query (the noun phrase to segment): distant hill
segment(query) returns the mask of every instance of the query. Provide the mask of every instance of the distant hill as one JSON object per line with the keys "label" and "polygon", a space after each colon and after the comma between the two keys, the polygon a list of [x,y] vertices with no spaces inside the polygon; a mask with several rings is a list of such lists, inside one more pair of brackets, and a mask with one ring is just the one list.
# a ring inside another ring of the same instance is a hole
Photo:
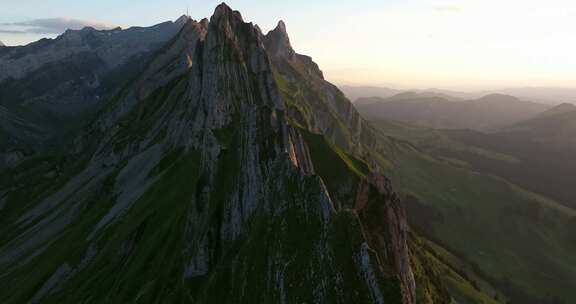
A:
{"label": "distant hill", "polygon": [[537,117],[541,117],[539,118],[551,116],[564,113],[576,111],[576,105],[571,104],[567,103],[563,103],[550,109],[538,115]]}
{"label": "distant hill", "polygon": [[375,97],[366,97],[358,98],[355,102],[356,105],[361,106],[382,103],[386,103],[396,101],[409,101],[413,100],[426,101],[432,101],[436,100],[441,101],[461,101],[460,99],[440,93],[426,92],[407,91],[399,93],[387,98]]}
{"label": "distant hill", "polygon": [[349,86],[343,85],[345,86],[339,86],[340,89],[345,95],[349,99],[354,102],[360,98],[376,97],[383,98],[387,98],[395,95],[402,92],[401,90],[394,89],[382,87],[366,86]]}
{"label": "distant hill", "polygon": [[449,96],[462,99],[474,99],[488,94],[483,94],[476,92],[468,92],[451,90],[435,88],[428,88],[430,89],[420,90],[423,92],[429,92],[438,94],[442,94],[446,96]]}
{"label": "distant hill", "polygon": [[570,149],[576,152],[576,106],[566,105],[560,105],[543,113],[532,119],[520,122],[504,129],[499,133],[506,134],[510,137],[519,137],[535,143],[547,145],[556,150],[562,151]]}
{"label": "distant hill", "polygon": [[462,101],[454,97],[439,93],[425,92],[427,93],[404,92],[385,99],[372,98],[370,102],[361,99],[356,104],[359,112],[367,118],[373,120],[392,120],[427,127],[443,129],[465,129],[488,130],[516,123],[533,117],[549,109],[549,106],[528,101],[524,101],[512,96],[500,94],[491,94],[478,99]]}
{"label": "distant hill", "polygon": [[550,104],[556,104],[559,102],[576,103],[576,88],[557,88],[535,87],[527,87],[525,88],[508,88],[496,90],[492,90],[491,93],[499,93],[511,95],[519,97],[519,98],[528,99]]}
{"label": "distant hill", "polygon": [[449,101],[461,101],[464,99],[450,95],[441,92],[427,91],[406,91],[387,98],[387,101],[407,100],[422,99],[441,99]]}
{"label": "distant hill", "polygon": [[[440,131],[452,140],[464,145],[473,150],[491,151],[492,154],[509,155],[505,158],[486,157],[487,153],[477,154],[459,151],[453,151],[443,148],[435,150],[443,156],[465,162],[477,170],[503,177],[514,183],[551,198],[571,208],[576,208],[576,190],[573,186],[573,182],[576,177],[576,121],[576,106],[559,105],[535,117],[501,129],[489,134],[468,130],[446,130]],[[512,158],[514,161],[506,161]]]}
{"label": "distant hill", "polygon": [[5,47],[5,45],[1,40],[0,43],[0,47]]}
{"label": "distant hill", "polygon": [[432,130],[387,122],[379,121],[378,125],[388,130],[402,130],[401,137],[418,139],[418,146],[436,156],[458,162],[479,172],[483,172],[502,177],[518,185],[545,196],[572,208],[576,208],[576,190],[573,186],[573,181],[576,177],[576,142],[576,106],[568,104],[561,104],[529,119],[486,133],[473,130]]}

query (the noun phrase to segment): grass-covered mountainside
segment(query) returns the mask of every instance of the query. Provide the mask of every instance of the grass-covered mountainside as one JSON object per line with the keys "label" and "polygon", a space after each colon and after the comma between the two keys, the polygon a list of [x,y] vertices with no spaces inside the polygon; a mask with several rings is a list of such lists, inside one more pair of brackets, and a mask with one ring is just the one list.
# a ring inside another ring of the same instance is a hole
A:
{"label": "grass-covered mountainside", "polygon": [[357,100],[356,104],[359,111],[364,117],[374,120],[389,120],[433,128],[458,129],[491,130],[516,123],[533,117],[551,107],[547,105],[521,100],[512,96],[500,94],[490,94],[478,99],[468,100],[461,100],[441,93],[429,92],[416,93],[412,92],[404,92],[388,98],[366,98]]}
{"label": "grass-covered mountainside", "polygon": [[504,128],[500,133],[508,137],[517,137],[535,144],[539,144],[556,151],[568,150],[572,151],[576,150],[576,140],[574,136],[576,133],[576,106],[569,104],[561,104],[557,106],[539,114],[535,117]]}
{"label": "grass-covered mountainside", "polygon": [[[123,81],[83,128],[71,133],[69,142],[48,142],[60,149],[37,149],[0,171],[0,303],[452,303],[493,303],[498,292],[487,282],[455,264],[443,248],[409,230],[405,212],[387,177],[394,160],[389,154],[398,144],[367,124],[338,89],[324,80],[318,66],[308,57],[293,52],[283,23],[265,36],[253,23],[245,23],[239,13],[221,4],[210,20],[188,21],[177,35]],[[15,112],[5,111],[15,122],[29,123]]]}
{"label": "grass-covered mountainside", "polygon": [[[399,190],[404,194],[410,222],[423,234],[441,244],[476,269],[476,273],[496,287],[515,303],[570,303],[576,300],[572,291],[576,286],[576,250],[573,233],[576,221],[576,212],[573,204],[576,197],[571,191],[570,181],[575,178],[572,159],[566,154],[561,158],[561,153],[573,153],[568,147],[542,143],[533,136],[525,136],[520,134],[541,134],[537,126],[548,125],[539,118],[506,129],[506,131],[488,134],[463,130],[434,130],[386,121],[373,121],[381,132],[397,143],[387,152],[391,169],[389,174]],[[563,134],[558,130],[568,130],[554,126],[555,134]]]}
{"label": "grass-covered mountainside", "polygon": [[380,122],[382,127],[393,133],[396,131],[401,138],[407,136],[418,140],[418,145],[428,151],[448,159],[461,160],[475,169],[505,178],[525,188],[553,199],[562,204],[572,208],[576,207],[576,190],[571,186],[576,170],[576,160],[573,156],[576,151],[576,106],[568,104],[562,104],[538,115],[534,118],[488,133],[484,133],[471,130],[439,130],[435,131],[405,126],[401,128],[399,124]]}

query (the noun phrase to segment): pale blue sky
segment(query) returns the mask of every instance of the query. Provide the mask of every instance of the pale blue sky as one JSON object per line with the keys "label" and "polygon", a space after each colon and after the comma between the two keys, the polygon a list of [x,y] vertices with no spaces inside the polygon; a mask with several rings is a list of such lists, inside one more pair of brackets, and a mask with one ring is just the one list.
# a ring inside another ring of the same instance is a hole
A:
{"label": "pale blue sky", "polygon": [[[125,27],[137,25],[146,26],[174,19],[185,13],[188,7],[191,16],[198,20],[204,17],[210,17],[215,7],[223,1],[197,0],[102,0],[96,1],[56,0],[43,1],[35,0],[25,0],[7,1],[2,4],[2,13],[0,17],[0,24],[25,21],[36,19],[59,18],[71,18]],[[325,0],[317,1],[302,0],[280,1],[232,0],[225,2],[234,9],[242,12],[244,19],[258,24],[263,28],[268,29],[274,26],[280,18],[295,24],[291,26],[313,31],[315,26],[320,31],[325,30],[321,27],[329,27],[341,17],[352,11],[382,9],[395,7],[397,1],[358,0],[354,1],[329,1]],[[37,35],[9,35],[0,32],[0,37],[4,37],[6,44],[20,44],[27,43],[36,39]],[[0,30],[6,26],[0,26]]]}
{"label": "pale blue sky", "polygon": [[[571,0],[392,0],[317,1],[303,0],[280,1],[233,0],[225,2],[243,14],[245,20],[259,24],[264,31],[271,29],[279,19],[285,20],[294,47],[298,52],[310,55],[318,62],[328,78],[337,83],[382,85],[391,84],[410,87],[483,88],[514,86],[576,86],[576,4]],[[53,37],[57,34],[37,33],[8,33],[18,31],[47,32],[41,29],[7,24],[14,23],[47,24],[46,18],[68,18],[67,25],[92,24],[102,26],[146,26],[173,19],[185,13],[188,6],[193,19],[209,17],[221,1],[175,0],[110,0],[90,1],[68,0],[0,0],[2,11],[0,15],[0,40],[9,45],[23,44],[45,37]],[[57,32],[62,29],[53,27],[50,31]]]}

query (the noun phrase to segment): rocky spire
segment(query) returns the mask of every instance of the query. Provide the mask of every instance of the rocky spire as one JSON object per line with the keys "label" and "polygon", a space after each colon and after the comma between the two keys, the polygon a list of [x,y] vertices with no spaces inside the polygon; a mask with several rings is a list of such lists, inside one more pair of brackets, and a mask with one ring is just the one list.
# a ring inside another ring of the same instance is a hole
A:
{"label": "rocky spire", "polygon": [[290,43],[289,37],[286,30],[286,25],[281,19],[275,29],[269,32],[265,37],[265,45],[267,49],[271,56],[276,57],[282,57],[288,59],[293,59],[296,54],[292,47]]}

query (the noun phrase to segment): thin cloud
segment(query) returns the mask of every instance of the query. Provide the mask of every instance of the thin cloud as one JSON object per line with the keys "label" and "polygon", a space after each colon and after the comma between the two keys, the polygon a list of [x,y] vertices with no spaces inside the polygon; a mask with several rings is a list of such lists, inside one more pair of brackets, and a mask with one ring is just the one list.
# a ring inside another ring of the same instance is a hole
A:
{"label": "thin cloud", "polygon": [[85,20],[69,18],[48,18],[46,19],[36,19],[28,21],[17,22],[0,24],[0,33],[23,34],[31,33],[38,34],[59,34],[69,29],[77,30],[86,27],[92,27],[96,29],[111,29],[115,27],[114,25],[96,21]]}
{"label": "thin cloud", "polygon": [[16,30],[8,30],[0,29],[0,34],[23,34],[27,33],[26,31]]}

